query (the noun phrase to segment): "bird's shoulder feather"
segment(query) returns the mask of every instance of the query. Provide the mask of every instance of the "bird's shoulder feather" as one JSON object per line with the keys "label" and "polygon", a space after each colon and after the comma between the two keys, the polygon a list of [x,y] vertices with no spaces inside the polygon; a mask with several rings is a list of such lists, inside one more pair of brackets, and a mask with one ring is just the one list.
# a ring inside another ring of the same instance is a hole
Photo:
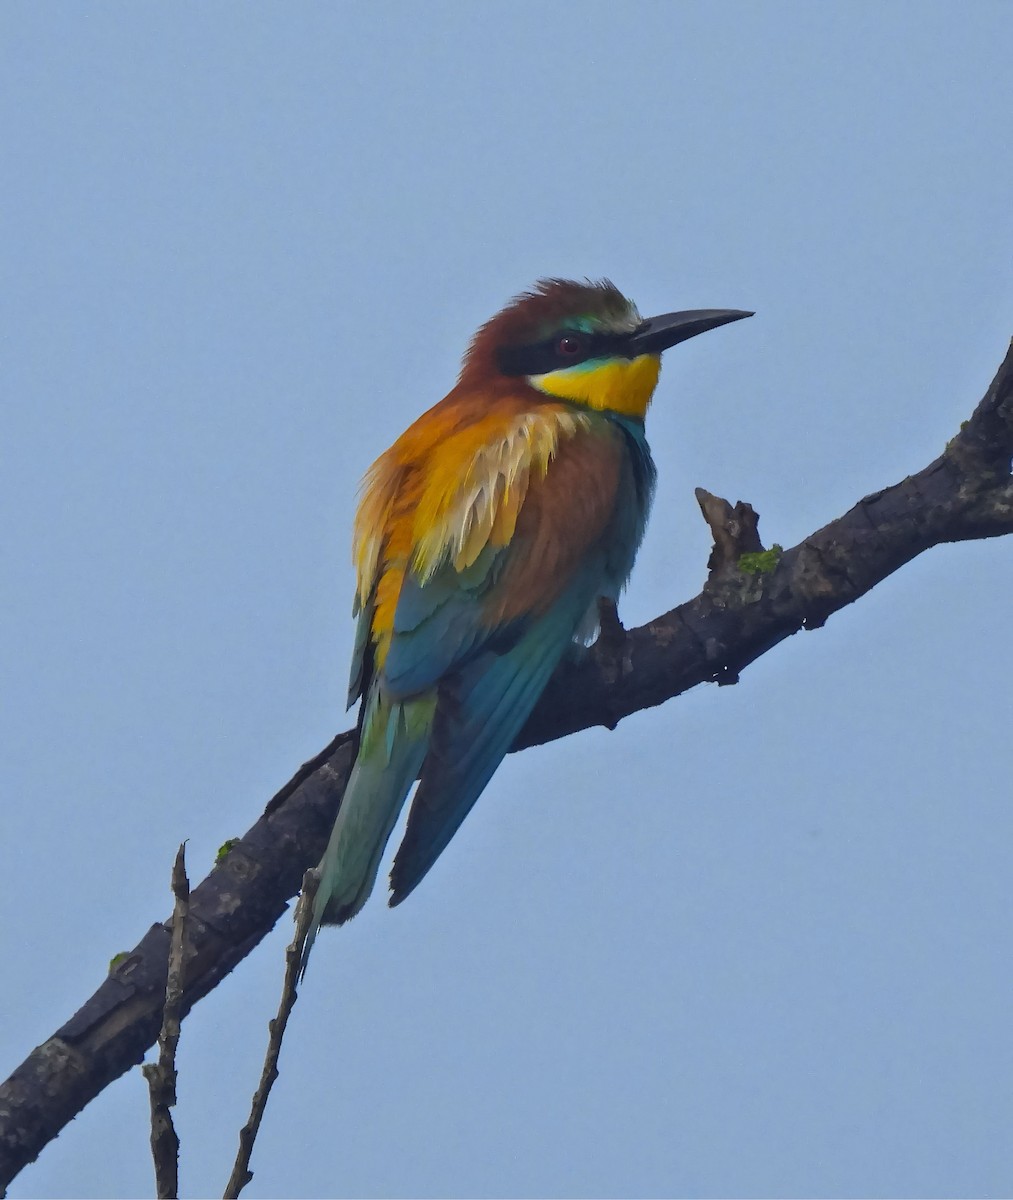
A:
{"label": "bird's shoulder feather", "polygon": [[[609,421],[566,404],[546,403],[515,395],[451,396],[424,415],[376,462],[367,479],[355,527],[361,642],[375,648],[375,665],[382,668],[394,642],[400,648],[389,665],[391,686],[404,666],[403,686],[414,687],[423,677],[432,679],[459,657],[549,607],[612,522],[622,473],[624,437]],[[353,697],[364,681],[361,666],[353,669]]]}

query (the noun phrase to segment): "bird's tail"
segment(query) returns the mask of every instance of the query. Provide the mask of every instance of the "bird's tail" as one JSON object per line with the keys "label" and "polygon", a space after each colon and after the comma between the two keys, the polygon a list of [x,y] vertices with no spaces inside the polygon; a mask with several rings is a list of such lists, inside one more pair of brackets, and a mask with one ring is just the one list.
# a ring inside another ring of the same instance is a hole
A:
{"label": "bird's tail", "polygon": [[320,880],[302,961],[303,971],[320,924],[342,924],[361,910],[374,886],[382,854],[408,794],[420,770],[428,745],[436,703],[434,695],[400,702],[383,699],[376,687],[368,698],[358,756],[352,769],[327,847],[318,868]]}

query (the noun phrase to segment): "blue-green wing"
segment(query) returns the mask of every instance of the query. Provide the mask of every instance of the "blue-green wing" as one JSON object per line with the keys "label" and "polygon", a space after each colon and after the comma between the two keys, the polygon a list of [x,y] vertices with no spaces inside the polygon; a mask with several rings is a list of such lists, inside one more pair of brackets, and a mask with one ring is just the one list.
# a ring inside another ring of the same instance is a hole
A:
{"label": "blue-green wing", "polygon": [[397,853],[391,874],[391,906],[400,903],[419,883],[448,844],[520,732],[595,595],[602,562],[590,561],[548,612],[533,621],[510,648],[501,653],[489,649],[475,657],[440,686],[438,706],[420,782],[411,807],[405,836]]}

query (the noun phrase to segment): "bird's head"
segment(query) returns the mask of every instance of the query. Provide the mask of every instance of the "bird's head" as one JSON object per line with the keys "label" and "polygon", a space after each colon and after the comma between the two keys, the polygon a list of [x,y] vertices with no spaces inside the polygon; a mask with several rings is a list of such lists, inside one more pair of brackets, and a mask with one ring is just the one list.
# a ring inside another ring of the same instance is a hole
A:
{"label": "bird's head", "polygon": [[560,279],[541,280],[532,290],[519,296],[478,331],[465,358],[461,376],[461,384],[488,382],[490,376],[520,381],[548,396],[643,419],[657,384],[663,351],[700,333],[753,314],[735,310],[690,310],[642,319],[635,305],[608,280],[580,282]]}

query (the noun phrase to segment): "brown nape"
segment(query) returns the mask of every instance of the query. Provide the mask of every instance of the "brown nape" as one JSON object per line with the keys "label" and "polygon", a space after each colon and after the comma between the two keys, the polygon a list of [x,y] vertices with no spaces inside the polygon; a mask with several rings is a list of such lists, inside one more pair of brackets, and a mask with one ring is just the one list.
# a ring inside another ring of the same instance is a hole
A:
{"label": "brown nape", "polygon": [[498,348],[537,343],[568,317],[599,315],[605,320],[621,320],[629,315],[631,304],[611,281],[604,279],[596,282],[590,280],[542,279],[531,290],[520,294],[476,331],[463,360],[459,383],[470,387],[498,373],[495,355]]}

